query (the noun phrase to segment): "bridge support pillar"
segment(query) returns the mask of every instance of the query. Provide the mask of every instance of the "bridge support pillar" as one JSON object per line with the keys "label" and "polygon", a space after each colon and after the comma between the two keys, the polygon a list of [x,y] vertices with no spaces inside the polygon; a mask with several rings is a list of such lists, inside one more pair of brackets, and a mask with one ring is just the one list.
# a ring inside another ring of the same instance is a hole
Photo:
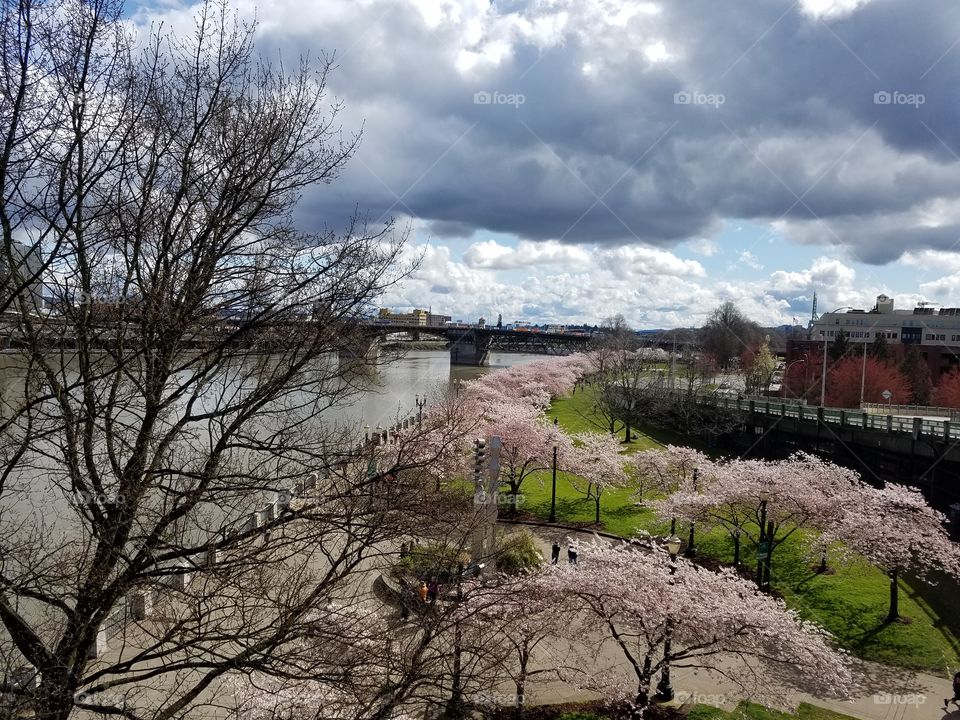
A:
{"label": "bridge support pillar", "polygon": [[379,359],[380,351],[380,339],[376,337],[361,337],[352,339],[349,343],[344,345],[339,352],[339,363],[341,368],[360,368],[375,365]]}
{"label": "bridge support pillar", "polygon": [[449,347],[451,365],[484,366],[489,365],[489,349],[490,341],[488,335],[472,332],[451,339]]}

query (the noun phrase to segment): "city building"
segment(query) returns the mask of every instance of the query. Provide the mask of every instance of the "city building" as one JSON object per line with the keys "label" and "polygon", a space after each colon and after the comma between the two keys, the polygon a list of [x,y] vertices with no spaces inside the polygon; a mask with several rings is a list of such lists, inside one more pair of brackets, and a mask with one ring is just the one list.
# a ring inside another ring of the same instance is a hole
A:
{"label": "city building", "polygon": [[924,303],[912,309],[896,309],[894,299],[881,294],[872,310],[855,309],[826,313],[810,323],[807,339],[788,341],[788,361],[817,350],[822,351],[824,341],[829,345],[843,332],[852,346],[865,343],[873,343],[879,335],[883,336],[892,355],[901,356],[907,346],[915,345],[928,365],[935,382],[939,376],[960,365],[960,308],[936,308]]}
{"label": "city building", "polygon": [[409,313],[395,313],[389,309],[383,308],[378,312],[377,322],[381,324],[414,325],[425,327],[443,327],[451,321],[451,316],[435,314],[428,310],[416,309]]}

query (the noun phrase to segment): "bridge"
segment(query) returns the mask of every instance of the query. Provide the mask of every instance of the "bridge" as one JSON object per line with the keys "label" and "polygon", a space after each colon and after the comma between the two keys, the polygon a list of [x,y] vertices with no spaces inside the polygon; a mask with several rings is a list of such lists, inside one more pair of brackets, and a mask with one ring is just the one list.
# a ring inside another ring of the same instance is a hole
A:
{"label": "bridge", "polygon": [[[341,351],[341,360],[346,363],[374,361],[379,355],[380,344],[391,334],[405,333],[418,340],[424,335],[444,339],[448,344],[452,365],[488,366],[490,352],[494,351],[554,355],[568,354],[586,348],[593,337],[586,333],[554,333],[536,330],[454,325],[430,326],[411,324],[386,324],[373,321],[362,321],[357,325],[345,326],[343,335],[353,337],[348,346]],[[185,348],[205,349],[211,343],[221,342],[226,335],[234,335],[237,347],[245,347],[258,341],[259,333],[268,328],[260,327],[248,338],[244,332],[244,322],[231,318],[226,318],[198,330],[180,343]],[[65,317],[47,316],[38,320],[40,341],[49,349],[74,349],[76,345],[75,329]],[[19,332],[17,317],[0,317],[0,350],[26,348],[26,342]],[[118,320],[108,316],[91,324],[99,333],[93,342],[110,348],[115,340],[114,329],[123,327]],[[315,321],[306,318],[286,322],[292,325],[310,325]]]}
{"label": "bridge", "polygon": [[442,338],[448,342],[451,365],[485,366],[489,364],[489,356],[492,351],[555,355],[564,355],[585,349],[591,342],[592,336],[585,333],[553,333],[491,327],[445,325],[431,326],[408,324],[389,324],[369,323],[364,326],[363,333],[367,346],[356,348],[356,356],[370,358],[376,355],[379,345],[389,334],[406,333],[417,341],[423,336]]}

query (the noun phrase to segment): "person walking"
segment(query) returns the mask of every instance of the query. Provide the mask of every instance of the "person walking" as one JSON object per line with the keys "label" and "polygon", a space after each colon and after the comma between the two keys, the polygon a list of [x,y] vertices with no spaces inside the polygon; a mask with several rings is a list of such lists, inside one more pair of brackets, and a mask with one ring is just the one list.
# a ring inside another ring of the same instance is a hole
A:
{"label": "person walking", "polygon": [[567,553],[569,565],[570,564],[576,565],[578,561],[578,557],[577,548],[574,542],[571,542],[568,544]]}
{"label": "person walking", "polygon": [[426,581],[421,581],[419,585],[418,592],[421,602],[426,603],[428,599],[429,590]]}
{"label": "person walking", "polygon": [[551,548],[551,565],[557,565],[559,560],[561,550],[561,546],[558,540],[555,540]]}
{"label": "person walking", "polygon": [[945,698],[943,706],[944,711],[947,711],[949,703],[953,702],[960,711],[960,670],[953,677],[952,686],[953,694],[953,698]]}
{"label": "person walking", "polygon": [[431,579],[428,585],[428,595],[429,601],[431,605],[435,604],[439,593],[439,585],[438,581],[436,577]]}

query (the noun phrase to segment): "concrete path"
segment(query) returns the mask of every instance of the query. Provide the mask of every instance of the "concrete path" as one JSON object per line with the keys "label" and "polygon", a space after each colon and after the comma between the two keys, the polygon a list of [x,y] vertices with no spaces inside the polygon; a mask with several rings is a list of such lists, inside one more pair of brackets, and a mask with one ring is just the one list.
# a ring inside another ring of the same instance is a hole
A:
{"label": "concrete path", "polygon": [[[860,661],[860,666],[864,675],[870,679],[871,688],[846,701],[823,699],[800,693],[791,696],[798,702],[806,702],[865,720],[960,720],[960,713],[953,704],[949,713],[943,711],[943,699],[952,695],[951,680],[922,673],[916,673]],[[731,709],[745,699],[732,684],[720,677],[702,670],[674,668],[671,679],[679,704],[705,703]],[[582,542],[588,542],[598,537],[589,532],[572,532],[549,527],[503,524],[504,529],[526,528],[537,539],[542,555],[549,561],[552,541],[563,537],[560,562],[566,562],[566,538],[571,537]],[[594,699],[590,695],[557,680],[545,683],[534,683],[527,700],[531,704],[555,703]],[[589,557],[581,553],[577,562],[589,562]],[[614,652],[610,658],[613,663],[619,659]],[[562,648],[555,648],[554,652],[562,652]]]}

